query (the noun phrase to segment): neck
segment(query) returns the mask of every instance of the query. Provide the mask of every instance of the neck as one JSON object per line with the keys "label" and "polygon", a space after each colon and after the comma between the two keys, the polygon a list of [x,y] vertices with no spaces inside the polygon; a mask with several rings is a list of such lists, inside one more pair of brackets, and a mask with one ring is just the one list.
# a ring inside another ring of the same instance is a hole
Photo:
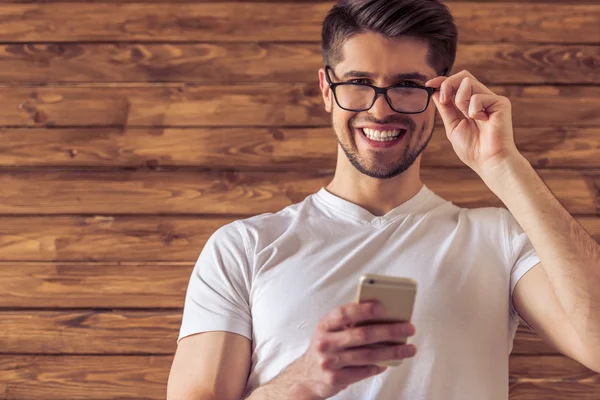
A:
{"label": "neck", "polygon": [[367,210],[375,216],[382,216],[413,197],[419,192],[423,185],[420,178],[420,156],[410,168],[400,175],[389,179],[380,179],[372,178],[361,173],[344,157],[339,157],[333,179],[326,188],[331,193],[343,199],[351,202]]}

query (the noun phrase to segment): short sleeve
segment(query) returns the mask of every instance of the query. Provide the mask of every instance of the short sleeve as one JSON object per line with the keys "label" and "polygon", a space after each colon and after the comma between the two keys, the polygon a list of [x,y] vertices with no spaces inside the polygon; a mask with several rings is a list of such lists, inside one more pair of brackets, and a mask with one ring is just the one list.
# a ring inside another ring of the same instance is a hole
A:
{"label": "short sleeve", "polygon": [[511,265],[510,285],[511,315],[515,318],[517,314],[512,303],[512,296],[517,283],[529,270],[540,262],[540,260],[534,248],[529,239],[515,218],[508,210],[504,210],[505,222],[507,233],[510,252],[509,258]]}
{"label": "short sleeve", "polygon": [[191,274],[185,298],[181,328],[177,342],[187,336],[198,333],[212,331],[227,331],[251,338],[251,317],[249,303],[250,281],[250,264],[247,254],[242,228],[235,221],[218,229],[208,240],[199,257]]}

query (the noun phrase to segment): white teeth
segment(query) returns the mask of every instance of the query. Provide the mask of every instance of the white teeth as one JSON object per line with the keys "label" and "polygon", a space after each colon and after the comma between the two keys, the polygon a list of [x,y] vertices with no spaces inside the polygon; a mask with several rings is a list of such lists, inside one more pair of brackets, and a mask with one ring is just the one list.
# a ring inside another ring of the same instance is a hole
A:
{"label": "white teeth", "polygon": [[402,130],[395,130],[379,131],[367,128],[362,128],[363,132],[365,136],[372,140],[379,141],[390,141],[395,139],[401,134]]}

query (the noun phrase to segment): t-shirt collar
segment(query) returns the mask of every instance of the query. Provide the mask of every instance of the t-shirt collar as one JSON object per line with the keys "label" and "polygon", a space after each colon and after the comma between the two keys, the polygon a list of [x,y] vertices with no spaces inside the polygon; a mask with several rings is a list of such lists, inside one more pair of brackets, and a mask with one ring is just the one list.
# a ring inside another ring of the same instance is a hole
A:
{"label": "t-shirt collar", "polygon": [[432,192],[426,185],[422,185],[418,193],[410,199],[391,210],[383,216],[376,216],[360,206],[339,197],[333,194],[323,187],[315,194],[318,200],[321,200],[325,205],[334,210],[358,220],[371,224],[376,223],[381,224],[401,216],[416,212],[426,206],[428,199]]}

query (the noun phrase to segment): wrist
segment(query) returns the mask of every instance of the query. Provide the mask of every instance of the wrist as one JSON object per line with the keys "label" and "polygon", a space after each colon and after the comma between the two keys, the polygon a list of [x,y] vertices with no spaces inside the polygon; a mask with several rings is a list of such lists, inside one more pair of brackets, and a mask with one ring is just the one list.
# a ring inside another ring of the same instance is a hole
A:
{"label": "wrist", "polygon": [[489,188],[497,195],[511,188],[515,183],[519,176],[530,169],[533,168],[527,159],[519,153],[516,153],[506,157],[499,161],[489,161],[478,171],[476,171]]}
{"label": "wrist", "polygon": [[324,398],[317,396],[311,391],[307,385],[303,385],[302,383],[280,380],[276,378],[276,379],[254,390],[247,400],[277,400],[281,399],[290,400],[324,400]]}

